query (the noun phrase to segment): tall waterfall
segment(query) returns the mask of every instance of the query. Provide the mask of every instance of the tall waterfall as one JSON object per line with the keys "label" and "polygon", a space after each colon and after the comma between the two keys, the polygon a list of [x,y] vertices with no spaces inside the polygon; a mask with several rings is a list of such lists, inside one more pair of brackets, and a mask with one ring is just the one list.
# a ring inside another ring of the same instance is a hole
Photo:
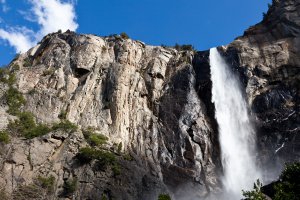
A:
{"label": "tall waterfall", "polygon": [[225,61],[215,47],[210,50],[210,59],[212,88],[212,101],[215,105],[215,114],[219,127],[219,137],[221,152],[222,163],[224,171],[224,175],[222,178],[223,185],[226,193],[233,197],[230,199],[240,199],[242,193],[241,189],[251,189],[256,179],[260,177],[259,171],[255,162],[255,132],[251,124],[248,113],[246,101],[243,97],[237,78],[233,75]]}

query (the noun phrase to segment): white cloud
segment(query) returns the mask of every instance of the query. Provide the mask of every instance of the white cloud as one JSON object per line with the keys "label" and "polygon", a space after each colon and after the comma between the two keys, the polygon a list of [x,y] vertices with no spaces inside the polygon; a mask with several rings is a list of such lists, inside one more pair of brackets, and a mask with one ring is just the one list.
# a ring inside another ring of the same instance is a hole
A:
{"label": "white cloud", "polygon": [[[39,30],[35,32],[31,30],[24,27],[22,29],[14,27],[9,27],[8,30],[0,29],[0,38],[4,40],[8,41],[9,44],[15,48],[17,52],[24,52],[33,46],[47,34],[53,32],[60,30],[64,31],[68,30],[76,31],[78,25],[76,22],[76,15],[74,7],[74,1],[62,2],[62,0],[27,0],[32,5],[31,12],[25,11],[21,11],[25,19],[29,20],[38,24],[39,26]],[[3,1],[5,4],[5,0],[0,0],[1,4]]]}
{"label": "white cloud", "polygon": [[34,5],[33,10],[34,13],[37,18],[37,21],[41,28],[39,37],[43,36],[46,34],[57,31],[59,29],[63,31],[63,32],[69,29],[72,30],[76,30],[78,26],[78,24],[73,20],[77,18],[76,17],[73,4],[71,3],[63,3],[57,0],[31,0],[32,4]]}
{"label": "white cloud", "polygon": [[24,52],[26,51],[34,45],[35,43],[31,42],[33,41],[30,35],[32,35],[31,31],[26,30],[28,29],[23,28],[22,27],[23,31],[20,29],[16,29],[8,31],[6,31],[2,29],[0,29],[0,36],[3,40],[7,40],[9,44],[15,48],[16,50],[16,52]]}

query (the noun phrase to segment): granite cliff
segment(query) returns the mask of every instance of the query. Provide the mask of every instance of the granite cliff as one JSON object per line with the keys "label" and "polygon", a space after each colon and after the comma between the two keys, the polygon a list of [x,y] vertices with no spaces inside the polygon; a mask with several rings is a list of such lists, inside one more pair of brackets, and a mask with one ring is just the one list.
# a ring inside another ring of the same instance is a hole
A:
{"label": "granite cliff", "polygon": [[[92,35],[83,35],[68,31],[64,33],[58,32],[45,36],[37,46],[18,56],[10,63],[9,70],[1,74],[0,91],[0,129],[13,129],[12,124],[20,125],[23,112],[32,113],[36,124],[51,127],[63,122],[77,128],[48,128],[43,136],[33,137],[8,130],[11,134],[7,143],[1,142],[0,167],[0,182],[2,195],[16,199],[36,198],[45,199],[156,199],[159,193],[168,193],[177,199],[194,199],[208,196],[221,190],[220,178],[222,171],[218,138],[218,127],[214,114],[214,106],[211,102],[210,66],[208,61],[209,51],[197,52],[193,50],[168,47],[152,46],[118,35],[103,37]],[[218,48],[241,80],[257,130],[259,153],[257,157],[262,167],[271,173],[266,175],[270,179],[275,178],[284,162],[299,160],[300,148],[300,118],[299,114],[300,108],[300,0],[275,1],[261,23],[249,28],[245,33],[230,44]],[[86,134],[91,130],[96,135],[106,136],[108,140],[101,147],[103,151],[113,153],[114,163],[118,163],[118,171],[113,164],[105,166],[99,164],[95,158],[83,163],[80,159],[80,149],[93,146]],[[25,98],[15,112],[9,96],[13,87]],[[47,182],[51,182],[51,192],[48,187]]]}

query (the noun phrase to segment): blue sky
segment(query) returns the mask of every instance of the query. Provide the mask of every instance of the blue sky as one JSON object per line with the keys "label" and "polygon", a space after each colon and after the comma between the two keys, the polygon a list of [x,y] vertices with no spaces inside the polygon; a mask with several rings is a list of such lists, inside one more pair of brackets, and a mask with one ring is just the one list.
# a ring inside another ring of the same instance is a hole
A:
{"label": "blue sky", "polygon": [[0,65],[8,64],[17,51],[24,51],[37,42],[44,35],[59,29],[66,30],[68,29],[75,30],[79,33],[91,33],[102,36],[117,33],[126,32],[131,38],[143,41],[148,44],[157,45],[163,44],[172,46],[176,43],[183,44],[193,44],[197,50],[204,50],[216,46],[228,44],[238,36],[243,34],[244,30],[262,20],[262,13],[267,11],[267,5],[272,0],[156,0],[0,0]]}

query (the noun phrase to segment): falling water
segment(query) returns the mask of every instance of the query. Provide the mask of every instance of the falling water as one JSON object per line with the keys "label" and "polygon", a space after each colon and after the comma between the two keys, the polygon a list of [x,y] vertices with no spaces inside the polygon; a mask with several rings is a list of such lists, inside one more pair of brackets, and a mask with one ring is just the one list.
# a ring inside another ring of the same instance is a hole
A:
{"label": "falling water", "polygon": [[244,100],[238,80],[232,73],[224,60],[215,47],[210,50],[210,51],[211,78],[212,82],[212,101],[215,105],[215,114],[219,127],[219,137],[221,152],[222,163],[224,171],[224,175],[222,179],[223,185],[226,193],[233,197],[230,199],[240,199],[242,189],[251,189],[255,180],[261,176],[255,162],[255,133],[250,121],[245,100]]}

